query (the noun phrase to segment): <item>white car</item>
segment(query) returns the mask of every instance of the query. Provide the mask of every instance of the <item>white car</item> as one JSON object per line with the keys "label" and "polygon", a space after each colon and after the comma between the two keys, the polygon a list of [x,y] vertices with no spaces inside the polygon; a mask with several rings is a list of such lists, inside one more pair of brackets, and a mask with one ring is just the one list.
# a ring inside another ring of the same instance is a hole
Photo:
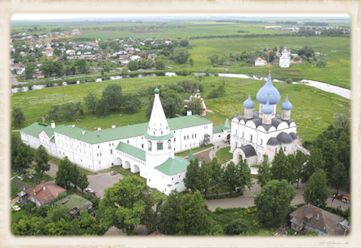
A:
{"label": "white car", "polygon": [[90,193],[95,193],[95,191],[93,189],[89,188],[85,188],[84,191]]}
{"label": "white car", "polygon": [[15,205],[11,208],[15,211],[18,211],[22,209],[17,205]]}

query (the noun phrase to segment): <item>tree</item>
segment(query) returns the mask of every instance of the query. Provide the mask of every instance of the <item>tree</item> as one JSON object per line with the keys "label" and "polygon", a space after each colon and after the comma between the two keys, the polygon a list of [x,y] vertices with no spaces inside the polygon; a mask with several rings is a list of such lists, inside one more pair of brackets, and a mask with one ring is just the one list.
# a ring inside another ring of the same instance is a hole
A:
{"label": "tree", "polygon": [[216,193],[218,196],[218,192],[221,187],[223,183],[223,172],[220,162],[219,164],[216,158],[214,158],[210,163],[210,189],[212,193]]}
{"label": "tree", "polygon": [[329,194],[327,187],[327,180],[325,172],[321,169],[317,169],[311,176],[305,187],[304,194],[304,196],[305,202],[310,203],[316,206],[320,207],[324,207]]}
{"label": "tree", "polygon": [[177,234],[178,231],[177,226],[178,221],[179,223],[181,205],[180,194],[176,192],[172,192],[167,198],[167,199],[160,207],[160,216],[159,229],[161,233],[169,235],[173,235]]}
{"label": "tree", "polygon": [[238,186],[237,191],[238,191],[242,193],[246,187],[250,188],[252,184],[251,181],[251,176],[250,169],[246,161],[247,160],[241,160],[238,166],[238,173],[237,173],[241,180],[239,185]]}
{"label": "tree", "polygon": [[71,178],[71,174],[72,164],[66,156],[60,163],[58,167],[58,170],[56,174],[56,178],[55,180],[56,184],[63,187],[67,189],[70,189]]}
{"label": "tree", "polygon": [[90,92],[84,99],[85,104],[89,112],[93,113],[94,114],[96,112],[98,100],[96,96],[93,92]]}
{"label": "tree", "polygon": [[129,70],[131,71],[135,71],[139,69],[139,62],[136,60],[131,60],[130,62],[129,60],[128,66],[127,64]]}
{"label": "tree", "polygon": [[138,112],[140,110],[141,106],[141,101],[140,101],[138,96],[134,95],[127,95],[123,96],[123,102],[121,108],[124,113],[129,113],[129,114]]}
{"label": "tree", "polygon": [[294,193],[291,185],[285,180],[271,180],[262,188],[261,192],[257,195],[255,199],[255,203],[257,210],[257,219],[263,226],[268,227],[277,227],[284,221],[288,214],[291,201],[294,197]]}
{"label": "tree", "polygon": [[187,50],[183,48],[175,48],[172,55],[172,59],[175,63],[179,64],[183,64],[186,63],[189,57],[189,54]]}
{"label": "tree", "polygon": [[12,127],[13,125],[16,129],[17,128],[21,127],[25,120],[25,117],[21,109],[17,107],[15,107],[12,111]]}
{"label": "tree", "polygon": [[122,87],[116,84],[110,84],[104,89],[102,98],[105,102],[111,111],[114,111],[119,110],[120,106],[121,108],[122,100]]}
{"label": "tree", "polygon": [[140,224],[145,212],[144,192],[146,191],[146,185],[143,179],[133,175],[126,177],[121,181],[113,185],[112,187],[107,189],[104,196],[100,202],[99,207],[100,212],[103,220],[107,226],[113,225],[120,229],[124,229],[128,234],[132,233],[135,227]]}
{"label": "tree", "polygon": [[193,111],[192,112],[192,114],[200,115],[202,111],[202,100],[199,98],[193,98],[192,100],[188,102],[187,106],[187,110]]}
{"label": "tree", "polygon": [[36,66],[34,63],[29,63],[25,65],[25,79],[32,79],[32,76],[35,70]]}
{"label": "tree", "polygon": [[310,154],[308,161],[305,164],[303,171],[302,181],[305,182],[307,182],[312,174],[318,169],[324,169],[324,165],[325,163],[320,149],[316,148],[312,148],[310,151],[311,156]]}
{"label": "tree", "polygon": [[268,182],[272,179],[272,174],[270,165],[268,160],[268,156],[265,155],[263,161],[258,170],[258,182],[261,186],[262,188]]}
{"label": "tree", "polygon": [[184,180],[185,187],[189,189],[193,192],[194,192],[201,189],[201,169],[199,165],[199,161],[196,159],[192,159],[187,169],[186,174]]}
{"label": "tree", "polygon": [[155,66],[157,70],[164,70],[165,68],[165,64],[163,60],[156,58],[155,61]]}
{"label": "tree", "polygon": [[200,168],[200,192],[205,196],[207,196],[208,193],[210,189],[211,178],[210,180],[211,172],[211,168],[210,163],[203,162]]}
{"label": "tree", "polygon": [[19,143],[16,149],[17,149],[16,155],[13,162],[12,167],[14,169],[21,172],[22,171],[26,170],[31,164],[33,160],[33,153],[29,146],[22,143]]}
{"label": "tree", "polygon": [[228,235],[238,235],[247,231],[248,228],[247,225],[238,220],[233,220],[227,225],[226,225],[225,229],[225,233]]}
{"label": "tree", "polygon": [[50,168],[50,166],[48,162],[49,160],[48,155],[44,147],[42,146],[40,146],[35,153],[35,162],[36,162],[35,166],[35,170],[38,176],[41,177],[43,176],[44,172],[49,170]]}
{"label": "tree", "polygon": [[303,175],[303,170],[305,162],[306,164],[307,157],[301,151],[297,151],[295,155],[289,155],[288,157],[294,171],[295,181],[296,179],[297,184],[297,188],[299,188],[299,184]]}
{"label": "tree", "polygon": [[96,110],[95,111],[96,115],[101,116],[105,115],[109,113],[110,107],[108,103],[107,103],[103,98],[99,100],[96,106]]}
{"label": "tree", "polygon": [[178,233],[184,235],[203,235],[207,234],[210,229],[210,218],[208,214],[208,210],[206,204],[199,191],[191,194],[181,194],[181,206],[179,214],[179,221],[177,224]]}
{"label": "tree", "polygon": [[280,149],[278,153],[275,156],[272,162],[272,166],[271,171],[272,175],[272,179],[280,180],[284,179],[291,183],[293,182],[295,177],[294,172],[294,171],[288,157],[284,154],[283,149]]}
{"label": "tree", "polygon": [[229,193],[238,192],[242,193],[245,187],[250,187],[251,185],[251,181],[250,170],[246,162],[247,161],[242,160],[238,165],[236,165],[232,162],[229,163],[225,166],[223,174],[223,179],[229,190]]}
{"label": "tree", "polygon": [[189,40],[185,39],[181,39],[183,40],[180,40],[179,44],[181,45],[179,46],[186,47],[189,45]]}
{"label": "tree", "polygon": [[85,188],[88,187],[89,184],[88,179],[86,175],[87,174],[81,173],[80,173],[77,180],[77,186],[82,190],[80,191],[84,191]]}
{"label": "tree", "polygon": [[336,189],[338,195],[338,193],[340,188],[344,187],[347,183],[348,185],[348,178],[347,171],[344,165],[340,162],[338,162],[334,167],[331,174],[330,181],[331,185]]}

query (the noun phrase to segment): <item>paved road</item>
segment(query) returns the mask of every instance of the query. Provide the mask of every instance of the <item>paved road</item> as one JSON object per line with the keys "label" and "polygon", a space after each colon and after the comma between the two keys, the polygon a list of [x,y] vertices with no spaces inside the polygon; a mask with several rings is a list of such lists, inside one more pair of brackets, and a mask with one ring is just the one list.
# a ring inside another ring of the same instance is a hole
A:
{"label": "paved road", "polygon": [[104,172],[106,173],[101,173],[92,175],[88,175],[89,186],[87,186],[91,188],[96,192],[96,196],[102,198],[106,189],[110,187],[120,180],[124,179],[123,178],[123,175],[116,173],[118,174],[113,175],[112,176],[110,172]]}
{"label": "paved road", "polygon": [[[246,189],[243,195],[238,197],[232,198],[218,199],[212,200],[208,200],[207,203],[208,208],[212,211],[214,211],[218,208],[246,208],[250,207],[255,206],[254,200],[256,195],[262,190],[256,179],[252,179],[253,185],[250,189]],[[304,200],[303,193],[304,189],[304,185],[300,184],[298,190],[294,184],[294,188],[295,196],[291,202],[291,205],[296,205],[305,203]],[[332,202],[332,197],[329,197],[326,202],[329,207],[335,208],[339,208],[345,210],[351,206],[336,199]]]}

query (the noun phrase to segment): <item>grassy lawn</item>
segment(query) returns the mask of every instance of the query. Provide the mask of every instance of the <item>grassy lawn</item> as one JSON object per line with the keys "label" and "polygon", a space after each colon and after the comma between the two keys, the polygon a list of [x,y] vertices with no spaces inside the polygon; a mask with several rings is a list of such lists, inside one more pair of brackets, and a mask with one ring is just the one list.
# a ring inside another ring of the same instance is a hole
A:
{"label": "grassy lawn", "polygon": [[230,148],[229,146],[222,148],[217,151],[216,153],[216,157],[220,164],[221,162],[222,164],[232,159],[233,156],[232,153],[229,152]]}
{"label": "grassy lawn", "polygon": [[[111,83],[115,83],[122,86],[123,92],[130,93],[134,93],[144,88],[167,84],[174,84],[182,80],[187,80],[200,81],[195,76],[178,76],[176,77],[142,78],[137,78],[109,81],[99,83],[76,85],[57,88],[49,88],[41,90],[19,93],[12,95],[11,102],[13,106],[19,107],[23,110],[26,120],[24,125],[28,125],[35,121],[39,121],[40,117],[46,115],[51,105],[62,104],[62,103],[83,101],[83,99],[90,91],[94,91],[99,96],[104,88]],[[334,113],[348,111],[349,107],[349,101],[341,97],[304,85],[295,85],[283,83],[275,83],[275,85],[282,95],[282,102],[287,94],[294,107],[292,111],[292,118],[298,123],[298,134],[303,141],[312,140],[333,122]],[[207,117],[216,125],[223,124],[226,117],[230,118],[243,112],[243,102],[249,93],[254,100],[257,91],[265,82],[245,79],[237,79],[213,77],[205,77],[201,82],[204,86],[204,92],[201,94],[206,97],[210,91],[217,87],[224,81],[226,84],[225,90],[227,94],[223,97],[212,99],[204,99],[208,109],[212,111]],[[68,122],[64,124],[75,124],[81,127],[92,129],[99,127],[106,128],[110,128],[112,124],[119,126],[128,125],[147,121],[146,114],[146,109],[149,102],[149,97],[143,97],[141,111],[132,115],[122,114],[111,114],[104,117],[99,117],[87,115],[83,116],[78,122]],[[277,110],[280,111],[280,103]],[[257,105],[254,109],[258,109]]]}
{"label": "grassy lawn", "polygon": [[71,194],[55,202],[54,205],[60,206],[66,208],[64,209],[70,210],[76,207],[80,208],[91,203],[90,201],[76,194]]}
{"label": "grassy lawn", "polygon": [[208,58],[211,54],[228,55],[231,53],[240,53],[244,51],[258,51],[267,48],[278,47],[282,45],[295,50],[299,49],[305,46],[311,47],[314,51],[324,54],[327,64],[325,68],[319,68],[307,63],[297,65],[291,64],[290,68],[283,69],[276,65],[272,66],[272,72],[275,78],[308,79],[322,81],[350,89],[350,70],[351,66],[350,59],[350,37],[281,37],[269,37],[250,37],[203,39],[191,40],[192,49],[190,51],[194,63],[193,67],[186,65],[189,69],[194,69],[223,72],[227,72],[263,75],[267,73],[269,69],[268,67],[260,67],[246,66],[241,64],[225,65],[213,67]]}
{"label": "grassy lawn", "polygon": [[239,235],[244,236],[252,235],[265,236],[270,236],[274,234],[275,229],[271,228],[266,229],[260,226],[257,220],[256,215],[256,210],[255,206],[250,208],[244,208],[222,209],[217,209],[213,213],[212,211],[211,216],[214,221],[221,226],[224,231],[228,224],[234,221],[240,222],[246,227],[244,232]]}
{"label": "grassy lawn", "polygon": [[[212,144],[207,144],[209,145],[199,147],[192,149],[191,150],[192,150],[192,154],[205,150],[213,146]],[[190,150],[186,150],[187,151],[180,152],[175,154],[175,155],[180,157],[184,157],[188,156]]]}

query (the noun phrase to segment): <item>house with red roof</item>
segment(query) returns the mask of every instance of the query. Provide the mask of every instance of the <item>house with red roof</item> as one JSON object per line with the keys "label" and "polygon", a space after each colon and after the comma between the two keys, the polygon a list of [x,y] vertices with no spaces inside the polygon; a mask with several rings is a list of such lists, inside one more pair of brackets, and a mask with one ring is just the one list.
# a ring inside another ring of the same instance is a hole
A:
{"label": "house with red roof", "polygon": [[44,182],[32,188],[29,188],[25,191],[28,195],[28,200],[34,203],[38,206],[46,205],[54,200],[62,193],[66,191],[65,189],[57,185],[53,182]]}

